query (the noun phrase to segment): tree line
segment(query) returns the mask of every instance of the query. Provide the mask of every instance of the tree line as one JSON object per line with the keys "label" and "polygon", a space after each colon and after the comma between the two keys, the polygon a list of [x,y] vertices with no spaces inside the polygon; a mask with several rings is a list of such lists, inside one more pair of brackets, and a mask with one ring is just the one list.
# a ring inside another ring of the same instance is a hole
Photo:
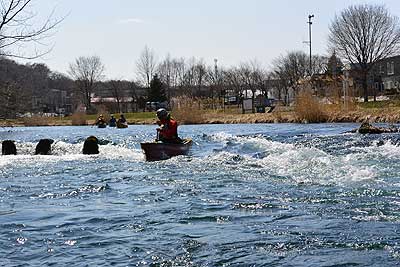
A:
{"label": "tree line", "polygon": [[[245,98],[253,98],[253,112],[255,94],[267,95],[273,91],[275,96],[285,104],[289,102],[288,96],[290,89],[295,95],[300,89],[300,81],[317,74],[340,75],[343,67],[342,61],[349,64],[361,76],[364,100],[368,102],[368,75],[379,60],[399,54],[400,30],[398,18],[390,13],[385,6],[367,4],[350,6],[335,16],[329,27],[328,43],[328,56],[313,55],[311,69],[308,64],[308,55],[302,51],[290,51],[275,58],[270,69],[266,69],[256,60],[241,63],[236,66],[226,67],[216,61],[205,63],[203,59],[166,56],[160,60],[152,49],[145,47],[136,63],[136,81],[118,80],[106,80],[104,76],[105,67],[98,56],[80,56],[70,63],[68,73],[62,74],[51,71],[45,64],[32,64],[20,65],[11,58],[23,58],[28,59],[37,58],[49,52],[48,45],[44,45],[43,50],[35,49],[33,54],[24,53],[26,44],[33,44],[35,48],[44,44],[44,40],[55,32],[65,18],[57,19],[51,14],[36,28],[29,26],[36,17],[32,12],[32,0],[3,0],[0,9],[0,101],[4,103],[0,109],[0,116],[16,116],[27,111],[36,112],[35,107],[43,108],[50,89],[58,89],[67,92],[73,105],[83,104],[88,112],[95,112],[91,99],[96,94],[106,96],[105,91],[116,100],[116,112],[121,111],[123,103],[129,99],[136,108],[143,108],[145,101],[164,101],[180,95],[211,99],[211,108],[219,108],[229,96],[238,103]],[[34,105],[42,101],[44,105]]]}

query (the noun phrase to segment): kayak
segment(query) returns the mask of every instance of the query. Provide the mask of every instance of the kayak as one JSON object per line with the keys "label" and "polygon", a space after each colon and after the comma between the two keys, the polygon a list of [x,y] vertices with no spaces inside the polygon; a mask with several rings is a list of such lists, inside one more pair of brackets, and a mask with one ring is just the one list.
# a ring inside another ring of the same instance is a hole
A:
{"label": "kayak", "polygon": [[98,124],[98,126],[97,124],[98,128],[106,128],[107,125],[105,124]]}
{"label": "kayak", "polygon": [[126,123],[117,122],[116,126],[118,127],[116,128],[128,128],[128,124]]}
{"label": "kayak", "polygon": [[147,161],[152,161],[163,160],[168,159],[174,156],[183,155],[187,155],[192,144],[192,139],[183,139],[181,143],[174,144],[174,143],[153,142],[141,143],[141,147],[145,155]]}

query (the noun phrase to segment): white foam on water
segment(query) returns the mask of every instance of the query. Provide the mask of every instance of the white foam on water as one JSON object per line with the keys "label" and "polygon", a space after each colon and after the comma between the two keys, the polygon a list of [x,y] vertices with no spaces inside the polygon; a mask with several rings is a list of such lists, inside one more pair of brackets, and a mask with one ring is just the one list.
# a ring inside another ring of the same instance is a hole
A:
{"label": "white foam on water", "polygon": [[391,140],[387,140],[389,141],[384,142],[384,144],[379,146],[376,142],[374,146],[370,146],[362,148],[360,150],[369,154],[381,156],[387,158],[391,158],[398,159],[400,156],[400,147],[397,145],[392,143]]}
{"label": "white foam on water", "polygon": [[99,147],[99,151],[102,157],[108,158],[111,159],[122,159],[126,161],[137,161],[144,160],[144,155],[142,151],[138,149],[132,149],[119,145],[113,145],[109,144],[107,145],[103,145]]}
{"label": "white foam on water", "polygon": [[234,138],[236,137],[232,135],[224,132],[220,132],[210,135],[205,135],[209,140],[219,142],[225,142],[232,138]]}
{"label": "white foam on water", "polygon": [[144,156],[141,150],[135,149],[130,149],[126,147],[118,145],[99,145],[99,154],[93,155],[86,155],[82,154],[83,142],[81,143],[74,144],[58,141],[53,144],[52,147],[51,155],[34,155],[35,151],[36,143],[27,142],[25,143],[17,143],[17,155],[0,156],[0,167],[11,165],[15,166],[22,165],[30,165],[44,163],[55,163],[61,161],[93,161],[93,159],[122,159],[126,161],[140,161],[144,160]]}
{"label": "white foam on water", "polygon": [[[298,183],[337,184],[359,183],[372,181],[378,182],[378,173],[377,166],[371,166],[368,160],[368,155],[360,160],[357,154],[339,155],[331,155],[320,149],[313,147],[300,146],[268,140],[262,137],[236,137],[218,134],[215,138],[224,141],[228,139],[244,146],[250,145],[255,151],[263,153],[264,157],[260,159],[254,158],[250,156],[243,156],[243,159],[248,162],[256,163],[266,169],[273,175],[280,176],[291,179]],[[222,162],[229,158],[235,156],[223,151],[212,157],[212,160]],[[387,153],[393,153],[394,147],[391,146],[383,149],[387,149]],[[369,154],[369,152],[363,154]]]}

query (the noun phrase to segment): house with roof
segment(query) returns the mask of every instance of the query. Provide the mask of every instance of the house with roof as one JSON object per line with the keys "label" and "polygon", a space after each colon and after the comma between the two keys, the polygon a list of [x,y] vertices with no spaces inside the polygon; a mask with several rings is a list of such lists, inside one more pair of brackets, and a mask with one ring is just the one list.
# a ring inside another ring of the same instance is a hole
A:
{"label": "house with roof", "polygon": [[376,62],[374,66],[370,72],[368,81],[371,88],[373,88],[376,92],[383,93],[387,95],[394,95],[400,93],[400,55],[379,60],[381,61]]}

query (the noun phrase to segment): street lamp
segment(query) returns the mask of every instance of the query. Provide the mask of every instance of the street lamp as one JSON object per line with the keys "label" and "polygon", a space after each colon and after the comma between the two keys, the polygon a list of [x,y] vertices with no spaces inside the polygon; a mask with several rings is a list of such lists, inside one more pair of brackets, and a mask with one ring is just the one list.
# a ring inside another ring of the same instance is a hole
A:
{"label": "street lamp", "polygon": [[312,23],[311,19],[314,18],[314,15],[309,15],[308,17],[309,21],[307,22],[309,25],[309,50],[310,48],[309,54],[310,76],[312,75],[312,44],[311,31],[311,27]]}
{"label": "street lamp", "polygon": [[[217,85],[218,87],[218,69],[217,64],[218,60],[216,57],[214,60],[215,65],[214,63],[215,80],[214,83],[215,81],[214,87],[215,85],[215,90],[218,90]],[[212,100],[214,106],[214,93],[213,91]]]}
{"label": "street lamp", "polygon": [[349,76],[350,68],[349,66],[345,66],[343,69],[344,74],[343,77],[343,96],[344,110],[347,110],[347,100],[349,92]]}
{"label": "street lamp", "polygon": [[215,66],[214,64],[215,74],[215,80],[217,80],[217,74],[218,76],[217,71],[218,73],[217,65],[218,59],[215,58],[214,60]]}

